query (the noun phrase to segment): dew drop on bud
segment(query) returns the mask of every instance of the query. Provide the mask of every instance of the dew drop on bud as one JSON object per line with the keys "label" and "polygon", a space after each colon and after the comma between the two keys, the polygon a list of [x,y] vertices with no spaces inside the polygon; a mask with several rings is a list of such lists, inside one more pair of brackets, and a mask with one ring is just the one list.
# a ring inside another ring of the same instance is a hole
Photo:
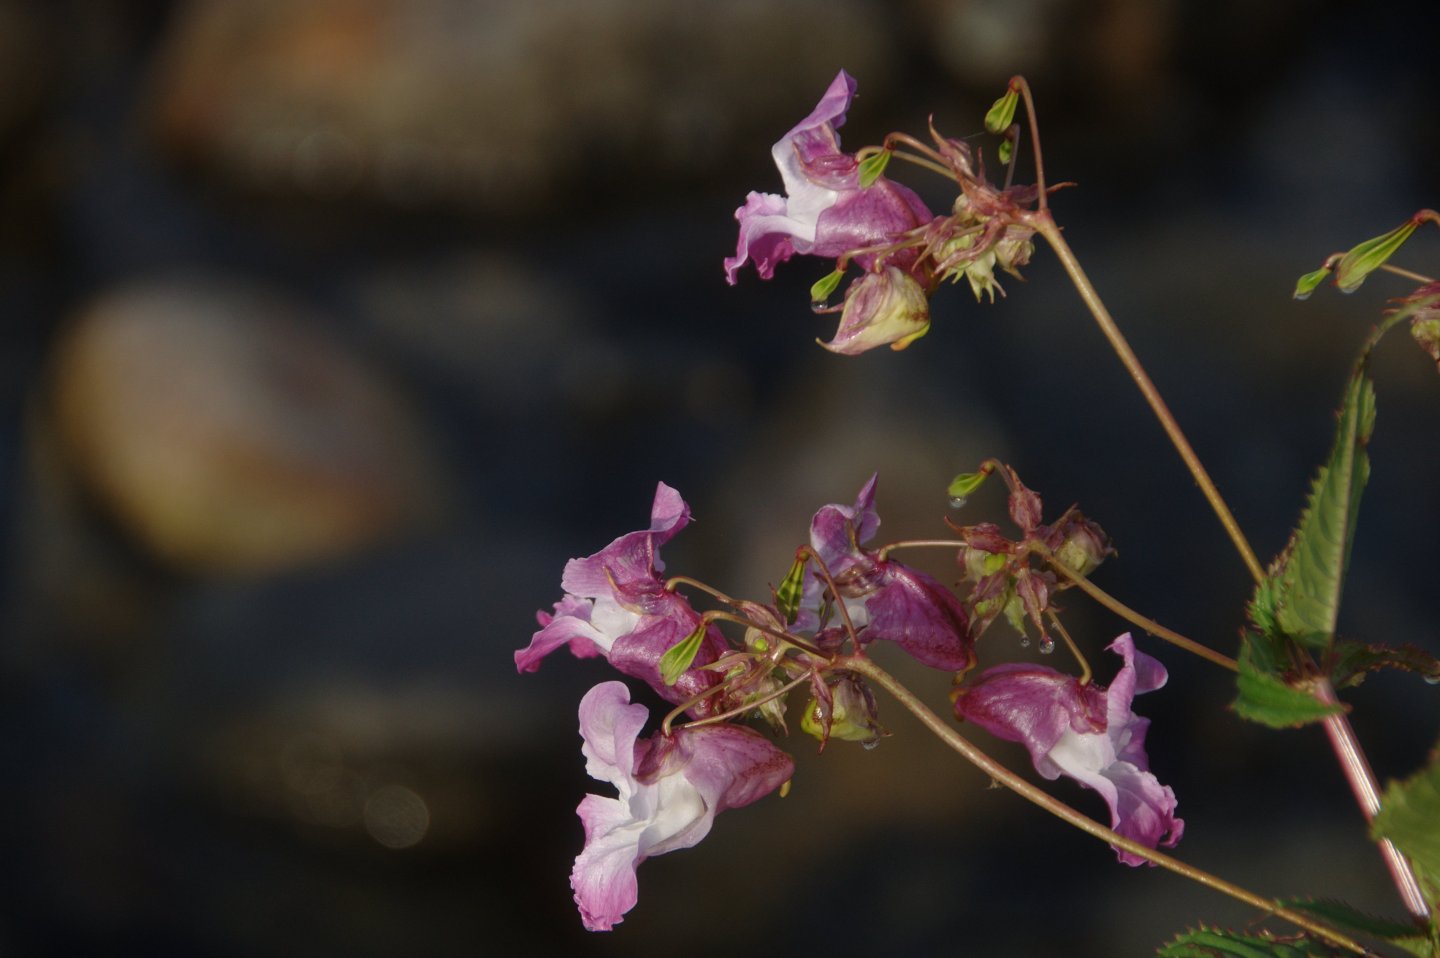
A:
{"label": "dew drop on bud", "polygon": [[950,498],[949,503],[949,507],[953,509],[958,509],[964,507],[968,500],[964,497],[957,497],[959,496]]}
{"label": "dew drop on bud", "polygon": [[1434,685],[1440,685],[1440,675],[1424,675],[1424,680],[1427,684]]}
{"label": "dew drop on bud", "polygon": [[1038,651],[1044,655],[1049,655],[1054,651],[1055,645],[1054,639],[1047,635],[1041,638],[1038,647]]}
{"label": "dew drop on bud", "polygon": [[862,748],[868,751],[872,750],[878,747],[879,742],[878,738],[862,742]]}
{"label": "dew drop on bud", "polygon": [[1030,645],[1030,640],[1027,636],[1022,636],[1019,643],[1021,648],[1028,648]]}

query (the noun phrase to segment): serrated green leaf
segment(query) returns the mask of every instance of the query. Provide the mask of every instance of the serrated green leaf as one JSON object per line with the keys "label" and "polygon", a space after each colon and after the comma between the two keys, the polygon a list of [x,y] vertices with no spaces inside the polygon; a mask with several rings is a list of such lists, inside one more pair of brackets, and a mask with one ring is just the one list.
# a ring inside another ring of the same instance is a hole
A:
{"label": "serrated green leaf", "polygon": [[803,580],[810,556],[808,550],[802,549],[797,552],[791,567],[775,592],[777,606],[787,625],[794,623],[803,593]]}
{"label": "serrated green leaf", "polygon": [[1274,625],[1289,638],[1314,651],[1326,652],[1333,640],[1343,580],[1351,549],[1360,499],[1369,474],[1369,461],[1365,449],[1374,427],[1374,388],[1362,367],[1355,372],[1346,389],[1338,419],[1335,444],[1325,465],[1320,468],[1298,525],[1275,571],[1273,598]]}
{"label": "serrated green leaf", "polygon": [[1225,929],[1202,928],[1186,931],[1157,951],[1158,958],[1332,958],[1339,953],[1305,935],[1287,936],[1280,939],[1264,932],[1243,933]]}
{"label": "serrated green leaf", "polygon": [[689,669],[697,654],[708,627],[708,622],[702,618],[696,629],[662,655],[659,661],[659,669],[662,679],[667,686],[672,686]]}
{"label": "serrated green leaf", "polygon": [[1371,825],[1372,836],[1376,839],[1389,839],[1407,856],[1415,867],[1432,907],[1440,903],[1440,827],[1440,757],[1432,753],[1430,765],[1409,779],[1390,783],[1382,798],[1380,810]]}
{"label": "serrated green leaf", "polygon": [[1299,300],[1308,299],[1313,292],[1332,272],[1332,267],[1326,266],[1303,275],[1298,279],[1292,298]]}
{"label": "serrated green leaf", "polygon": [[813,284],[810,291],[811,301],[817,303],[824,303],[837,287],[844,274],[844,270],[835,270]]}
{"label": "serrated green leaf", "polygon": [[1366,672],[1389,668],[1419,673],[1429,681],[1440,681],[1440,659],[1413,645],[1394,647],[1350,641],[1336,642],[1330,668],[1332,681],[1337,688],[1358,683]]}
{"label": "serrated green leaf", "polygon": [[1358,288],[1370,273],[1384,264],[1416,230],[1419,221],[1412,219],[1391,231],[1358,244],[1343,256],[1336,268],[1336,286],[1343,291],[1350,292]]}
{"label": "serrated green leaf", "polygon": [[866,188],[872,185],[882,175],[888,164],[892,155],[891,150],[882,150],[861,161],[858,168],[859,176],[859,184],[861,188]]}
{"label": "serrated green leaf", "polygon": [[1309,914],[1343,930],[1356,932],[1386,941],[1399,942],[1411,939],[1423,939],[1424,931],[1412,923],[1372,915],[1341,901],[1329,899],[1298,898],[1280,901],[1281,905],[1291,910]]}
{"label": "serrated green leaf", "polygon": [[1231,708],[1244,719],[1275,728],[1294,728],[1323,719],[1342,710],[1341,706],[1321,702],[1305,690],[1291,686],[1278,674],[1279,664],[1274,659],[1265,636],[1249,633],[1243,637],[1238,661],[1237,696]]}

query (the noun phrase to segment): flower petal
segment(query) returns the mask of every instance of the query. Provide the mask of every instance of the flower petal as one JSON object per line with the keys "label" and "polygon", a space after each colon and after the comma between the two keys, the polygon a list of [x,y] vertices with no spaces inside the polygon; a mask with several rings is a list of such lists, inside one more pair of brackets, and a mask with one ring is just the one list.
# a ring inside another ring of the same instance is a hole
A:
{"label": "flower petal", "polygon": [[870,622],[860,635],[862,641],[889,640],[899,645],[916,660],[928,666],[949,671],[966,671],[975,664],[974,645],[967,613],[953,594],[940,583],[927,575],[894,562],[885,562],[885,585],[863,600]]}
{"label": "flower petal", "polygon": [[535,672],[543,658],[562,646],[567,645],[575,656],[581,658],[598,656],[608,650],[611,640],[591,622],[595,602],[566,594],[554,607],[554,616],[543,612],[537,614],[542,628],[533,634],[529,647],[513,653],[518,672]]}
{"label": "flower petal", "polygon": [[657,550],[690,522],[690,509],[676,490],[662,482],[658,484],[652,507],[650,528],[621,536],[599,552],[582,559],[572,559],[566,565],[561,584],[565,592],[588,598],[612,595],[618,588],[622,594],[640,596],[657,591],[660,586],[656,573],[664,568]]}

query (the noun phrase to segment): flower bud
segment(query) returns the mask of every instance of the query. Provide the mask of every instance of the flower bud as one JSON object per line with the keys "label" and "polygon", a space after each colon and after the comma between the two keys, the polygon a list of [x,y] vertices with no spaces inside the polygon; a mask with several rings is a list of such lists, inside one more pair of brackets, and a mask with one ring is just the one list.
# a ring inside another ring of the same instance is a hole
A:
{"label": "flower bud", "polygon": [[820,344],[833,352],[855,356],[882,345],[889,345],[897,351],[927,333],[930,325],[928,298],[924,289],[913,277],[896,267],[890,266],[878,272],[868,273],[853,282],[846,292],[840,325],[833,340]]}
{"label": "flower bud", "polygon": [[1113,550],[1106,535],[1098,525],[1078,515],[1065,525],[1065,539],[1055,551],[1055,557],[1062,565],[1081,576],[1088,576]]}
{"label": "flower bud", "polygon": [[806,707],[802,721],[802,729],[823,743],[831,737],[872,746],[888,732],[878,723],[873,693],[856,678],[842,677],[827,687],[830,701],[826,704],[821,698],[812,698]]}

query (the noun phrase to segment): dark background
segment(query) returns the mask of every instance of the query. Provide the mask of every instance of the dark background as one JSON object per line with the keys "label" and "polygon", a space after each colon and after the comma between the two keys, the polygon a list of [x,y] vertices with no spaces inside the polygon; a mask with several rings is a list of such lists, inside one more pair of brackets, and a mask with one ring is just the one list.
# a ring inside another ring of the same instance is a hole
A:
{"label": "dark background", "polygon": [[[895,734],[872,752],[792,738],[798,769],[791,795],[722,816],[705,844],[643,865],[640,906],[610,935],[583,933],[565,880],[583,836],[572,809],[586,791],[574,707],[604,667],[558,655],[536,676],[516,677],[511,657],[558,594],[562,564],[644,524],[657,479],[681,489],[697,520],[666,552],[668,567],[752,596],[782,576],[818,505],[845,501],[877,469],[885,539],[939,535],[947,479],[992,454],[1012,463],[1055,513],[1077,501],[1120,548],[1096,580],[1144,611],[1217,648],[1232,650],[1250,583],[1221,530],[1047,253],[992,307],[955,288],[936,296],[934,330],[906,352],[835,358],[813,344],[833,326],[808,314],[806,289],[827,267],[802,260],[729,289],[720,272],[746,190],[780,188],[767,147],[807,112],[841,66],[859,78],[861,95],[842,134],[852,150],[895,129],[971,135],[1012,72],[1035,85],[1050,178],[1079,183],[1054,198],[1058,219],[1261,554],[1279,550],[1329,439],[1332,411],[1357,344],[1403,282],[1381,276],[1355,295],[1289,300],[1295,277],[1440,198],[1436,62],[1425,3],[1282,2],[679,0],[0,1],[0,481],[6,533],[0,673],[0,954],[407,954],[1142,955],[1190,922],[1247,923],[1250,912],[1169,874],[1119,867],[1108,849],[994,789],[885,701],[881,715]],[[1226,674],[1143,639],[1172,669],[1171,686],[1143,700],[1153,765],[1188,823],[1180,855],[1267,895],[1337,895],[1393,915],[1395,897],[1318,730],[1272,733],[1234,718]],[[1342,625],[1350,636],[1440,649],[1432,620],[1440,387],[1433,364],[1398,334],[1378,354],[1379,428]],[[1356,725],[1382,778],[1409,774],[1436,739],[1435,691],[1410,676],[1376,676],[1352,694]],[[1104,677],[1117,621],[1072,599],[1070,621]],[[1433,275],[1438,243],[1427,230],[1398,259]],[[987,658],[1033,657],[1000,627],[984,641]],[[946,677],[918,675],[880,652],[943,709]],[[1002,496],[987,489],[963,515],[1001,519]],[[892,169],[943,209],[942,181]],[[1095,797],[1061,781],[1054,792],[1097,814]]]}

